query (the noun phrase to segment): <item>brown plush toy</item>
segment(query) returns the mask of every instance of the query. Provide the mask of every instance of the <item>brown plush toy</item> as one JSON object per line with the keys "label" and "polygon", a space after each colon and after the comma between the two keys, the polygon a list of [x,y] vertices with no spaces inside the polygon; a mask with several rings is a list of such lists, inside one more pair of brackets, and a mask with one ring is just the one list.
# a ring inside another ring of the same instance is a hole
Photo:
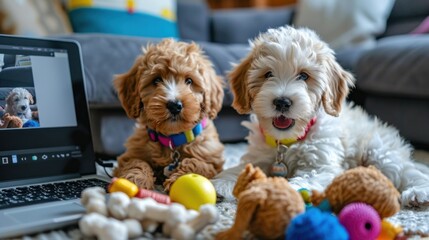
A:
{"label": "brown plush toy", "polygon": [[321,204],[324,199],[328,200],[333,212],[337,214],[347,205],[354,202],[363,202],[372,206],[379,214],[381,218],[389,217],[397,213],[400,209],[399,199],[400,195],[390,180],[377,169],[372,166],[367,167],[357,167],[346,171],[342,174],[336,177],[323,193],[313,191],[311,198],[312,203],[317,206]]}
{"label": "brown plush toy", "polygon": [[284,238],[284,233],[292,218],[305,210],[305,205],[301,195],[290,186],[286,179],[278,177],[267,177],[258,167],[254,168],[252,164],[247,164],[245,168],[239,176],[233,191],[234,196],[238,199],[237,211],[234,224],[230,229],[217,234],[216,239],[241,239],[244,232],[248,230],[256,237],[263,239],[275,239]]}
{"label": "brown plush toy", "polygon": [[19,117],[10,115],[9,113],[5,113],[0,121],[0,128],[22,128],[23,124],[21,119]]}

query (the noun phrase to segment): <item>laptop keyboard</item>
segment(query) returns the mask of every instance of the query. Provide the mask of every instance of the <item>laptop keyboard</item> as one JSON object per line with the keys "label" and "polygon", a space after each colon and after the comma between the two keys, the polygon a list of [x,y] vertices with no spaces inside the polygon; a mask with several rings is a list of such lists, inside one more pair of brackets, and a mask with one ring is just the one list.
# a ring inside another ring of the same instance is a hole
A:
{"label": "laptop keyboard", "polygon": [[73,199],[80,198],[81,193],[85,188],[90,187],[98,186],[102,187],[106,189],[108,183],[104,181],[97,179],[84,179],[80,180],[63,182],[58,182],[47,184],[36,185],[21,187],[2,189],[0,191],[0,209],[30,205],[40,203]]}

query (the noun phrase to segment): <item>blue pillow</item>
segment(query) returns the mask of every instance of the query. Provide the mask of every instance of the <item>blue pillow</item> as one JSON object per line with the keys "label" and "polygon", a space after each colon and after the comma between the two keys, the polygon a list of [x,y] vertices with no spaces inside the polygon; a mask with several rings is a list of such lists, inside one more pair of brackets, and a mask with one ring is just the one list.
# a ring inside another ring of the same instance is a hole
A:
{"label": "blue pillow", "polygon": [[176,20],[176,0],[106,0],[69,0],[69,16],[74,32],[81,33],[103,33],[138,36],[160,38],[169,37],[178,38],[178,30]]}

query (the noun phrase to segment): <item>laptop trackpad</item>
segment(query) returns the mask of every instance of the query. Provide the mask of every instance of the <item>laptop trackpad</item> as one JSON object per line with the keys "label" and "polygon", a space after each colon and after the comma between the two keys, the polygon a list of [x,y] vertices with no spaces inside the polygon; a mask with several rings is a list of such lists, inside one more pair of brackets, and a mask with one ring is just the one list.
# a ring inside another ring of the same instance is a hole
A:
{"label": "laptop trackpad", "polygon": [[72,220],[77,219],[85,212],[85,208],[80,204],[76,201],[67,201],[65,202],[58,202],[46,204],[34,205],[30,207],[26,207],[14,209],[5,212],[5,215],[11,218],[20,223],[38,222],[42,222],[48,220],[55,222],[59,222],[68,221]]}

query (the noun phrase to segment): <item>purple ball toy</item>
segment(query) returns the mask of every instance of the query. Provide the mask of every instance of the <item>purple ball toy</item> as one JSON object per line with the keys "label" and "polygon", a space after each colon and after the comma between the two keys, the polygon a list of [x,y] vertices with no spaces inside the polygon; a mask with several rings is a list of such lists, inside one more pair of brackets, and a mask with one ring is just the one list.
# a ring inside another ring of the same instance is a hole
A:
{"label": "purple ball toy", "polygon": [[340,223],[344,226],[349,234],[350,240],[372,240],[376,239],[379,235],[381,230],[381,220],[379,215],[375,209],[371,206],[364,203],[351,203],[343,208],[339,214],[339,219]]}

